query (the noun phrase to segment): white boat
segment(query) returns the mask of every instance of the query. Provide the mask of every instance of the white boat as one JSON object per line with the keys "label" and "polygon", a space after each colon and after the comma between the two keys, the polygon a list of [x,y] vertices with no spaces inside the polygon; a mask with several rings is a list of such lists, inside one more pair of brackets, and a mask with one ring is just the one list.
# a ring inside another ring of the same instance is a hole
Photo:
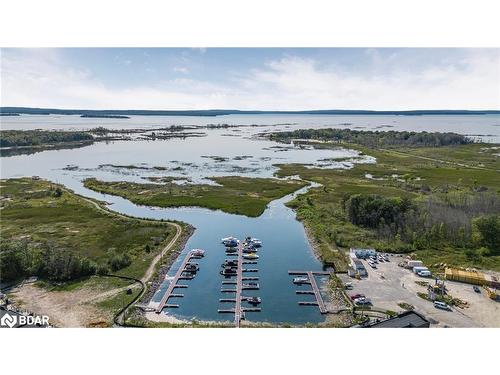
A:
{"label": "white boat", "polygon": [[309,278],[307,277],[296,277],[293,279],[293,283],[298,284],[302,284],[307,283],[309,282]]}
{"label": "white boat", "polygon": [[251,240],[250,240],[252,244],[256,247],[261,247],[262,245],[262,241],[256,238],[251,238]]}
{"label": "white boat", "polygon": [[245,243],[247,243],[249,245],[256,247],[261,247],[262,245],[262,241],[256,238],[248,237],[245,238]]}
{"label": "white boat", "polygon": [[231,237],[222,238],[221,241],[223,245],[230,247],[234,247],[238,245],[239,241],[237,238],[230,236]]}
{"label": "white boat", "polygon": [[248,254],[244,254],[243,257],[245,259],[257,259],[260,257],[256,254],[254,253],[250,253]]}
{"label": "white boat", "polygon": [[205,251],[201,249],[192,249],[191,251],[191,255],[198,257],[203,257]]}
{"label": "white boat", "polygon": [[247,297],[245,298],[247,302],[251,304],[256,305],[261,303],[261,298],[259,297]]}

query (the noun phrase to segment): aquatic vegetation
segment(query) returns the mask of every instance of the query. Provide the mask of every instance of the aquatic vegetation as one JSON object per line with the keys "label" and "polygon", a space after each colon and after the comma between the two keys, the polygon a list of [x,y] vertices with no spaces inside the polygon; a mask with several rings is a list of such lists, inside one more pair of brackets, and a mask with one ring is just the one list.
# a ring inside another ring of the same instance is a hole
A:
{"label": "aquatic vegetation", "polygon": [[137,204],[162,207],[196,206],[212,209],[219,209],[226,212],[254,217],[261,215],[269,202],[293,192],[307,185],[305,181],[291,180],[282,180],[270,178],[252,178],[232,176],[216,177],[209,178],[219,185],[195,184],[180,185],[169,181],[164,184],[144,184],[121,181],[122,182],[106,182],[92,178],[84,180],[84,186],[95,191],[123,197]]}

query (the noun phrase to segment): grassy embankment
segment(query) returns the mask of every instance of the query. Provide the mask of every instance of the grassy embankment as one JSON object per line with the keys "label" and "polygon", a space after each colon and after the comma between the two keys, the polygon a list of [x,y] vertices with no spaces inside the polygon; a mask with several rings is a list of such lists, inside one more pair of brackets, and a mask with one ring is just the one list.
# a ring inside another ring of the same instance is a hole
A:
{"label": "grassy embankment", "polygon": [[[37,285],[49,292],[71,292],[85,289],[100,294],[108,290],[126,286],[130,283],[124,280],[95,276],[87,276],[74,280],[61,278],[60,268],[67,269],[62,263],[74,261],[75,257],[86,260],[117,275],[141,278],[153,259],[175,235],[175,229],[167,223],[121,217],[99,210],[91,203],[63,188],[48,181],[23,178],[15,179],[1,180],[1,220],[0,235],[2,246],[1,267],[19,267],[19,277],[42,273],[44,281]],[[92,302],[102,308],[115,309],[136,294],[136,289],[133,295],[127,295],[123,292]],[[115,270],[110,265],[111,258],[127,254],[128,264]],[[16,259],[12,255],[12,244],[27,243],[22,257]],[[46,260],[48,256],[52,257],[50,261]],[[2,281],[8,281],[3,276]]]}
{"label": "grassy embankment", "polygon": [[[350,247],[372,246],[385,251],[396,251],[405,245],[398,240],[392,241],[381,240],[373,230],[352,224],[347,218],[342,206],[343,199],[354,194],[374,194],[387,197],[408,197],[414,202],[422,202],[431,194],[439,195],[443,199],[458,194],[473,196],[479,190],[485,190],[498,195],[500,178],[498,150],[490,147],[499,145],[483,144],[473,144],[454,146],[412,148],[395,146],[388,149],[375,149],[353,144],[342,144],[377,158],[377,164],[356,165],[352,170],[309,169],[302,165],[280,165],[279,178],[298,174],[301,178],[322,183],[322,187],[313,189],[288,204],[297,211],[299,219],[303,220],[323,260],[334,264],[342,270],[346,267],[345,251]],[[413,251],[428,265],[439,263],[496,270],[500,270],[500,256],[483,256],[479,254],[467,255],[467,249],[441,241],[433,245]],[[321,143],[314,147],[332,148],[339,147],[337,143]],[[364,174],[371,174],[375,179],[367,179]],[[392,175],[399,175],[395,179]]]}
{"label": "grassy embankment", "polygon": [[284,181],[276,179],[236,177],[215,177],[211,179],[220,185],[179,185],[174,183],[156,184],[124,182],[106,182],[97,180],[93,178],[84,181],[85,187],[100,192],[124,197],[137,204],[162,207],[197,206],[216,210],[217,209],[230,213],[256,217],[261,215],[269,202],[298,190],[307,184],[302,181],[290,180]]}

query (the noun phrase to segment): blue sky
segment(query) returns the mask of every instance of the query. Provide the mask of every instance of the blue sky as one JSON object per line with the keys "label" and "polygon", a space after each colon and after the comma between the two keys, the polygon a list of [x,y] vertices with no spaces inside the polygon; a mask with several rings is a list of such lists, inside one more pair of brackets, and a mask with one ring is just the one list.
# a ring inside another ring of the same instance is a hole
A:
{"label": "blue sky", "polygon": [[419,109],[500,109],[500,49],[408,49],[386,48],[382,49],[344,48],[146,48],[65,48],[59,49],[1,49],[1,72],[2,106],[23,106],[102,109],[248,109],[283,110],[326,109],[367,109],[390,110]]}

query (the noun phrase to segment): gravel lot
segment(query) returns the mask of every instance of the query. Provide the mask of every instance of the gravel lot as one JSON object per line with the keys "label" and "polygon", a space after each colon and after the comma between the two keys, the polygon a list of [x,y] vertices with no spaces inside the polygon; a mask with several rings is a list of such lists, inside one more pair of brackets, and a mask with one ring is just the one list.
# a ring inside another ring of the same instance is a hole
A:
{"label": "gravel lot", "polygon": [[359,280],[351,278],[346,275],[339,275],[343,281],[353,283],[353,289],[346,292],[350,295],[360,293],[372,300],[373,307],[395,311],[403,311],[397,303],[405,302],[414,306],[416,311],[421,313],[429,319],[432,327],[500,327],[500,302],[496,302],[488,298],[483,290],[481,293],[475,293],[471,285],[454,282],[446,282],[448,293],[452,296],[468,302],[470,306],[464,309],[452,307],[453,311],[447,311],[436,309],[432,303],[419,297],[416,292],[426,292],[426,288],[415,283],[415,281],[426,281],[433,283],[435,279],[418,277],[411,270],[407,270],[397,265],[403,258],[395,256],[389,256],[390,262],[377,263],[377,269],[372,269],[365,260],[362,260],[368,272],[368,277]]}

